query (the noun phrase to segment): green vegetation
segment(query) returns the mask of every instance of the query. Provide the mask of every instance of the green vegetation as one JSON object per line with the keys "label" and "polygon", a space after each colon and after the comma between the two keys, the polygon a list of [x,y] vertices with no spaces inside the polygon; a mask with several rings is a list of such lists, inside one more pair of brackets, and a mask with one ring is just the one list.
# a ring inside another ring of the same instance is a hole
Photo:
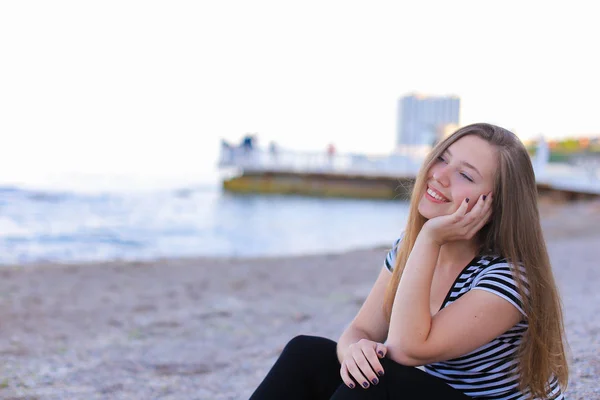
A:
{"label": "green vegetation", "polygon": [[[568,138],[560,140],[549,140],[548,144],[550,148],[550,162],[563,162],[568,160],[572,155],[584,153],[594,155],[600,157],[600,137],[593,138]],[[531,142],[525,146],[532,157],[536,154],[537,143]]]}

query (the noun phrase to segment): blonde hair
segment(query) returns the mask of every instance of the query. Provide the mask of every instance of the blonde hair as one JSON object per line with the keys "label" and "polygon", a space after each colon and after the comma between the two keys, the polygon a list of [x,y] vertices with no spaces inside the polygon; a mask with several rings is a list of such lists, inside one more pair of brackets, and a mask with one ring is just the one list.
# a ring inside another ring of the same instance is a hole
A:
{"label": "blonde hair", "polygon": [[521,141],[512,132],[494,125],[480,123],[463,127],[438,144],[427,157],[415,180],[406,228],[399,249],[391,281],[387,288],[384,304],[385,313],[389,320],[394,299],[400,278],[416,239],[427,219],[418,212],[418,203],[426,187],[428,171],[449,146],[466,135],[475,135],[485,140],[497,150],[499,164],[493,191],[493,212],[491,221],[478,233],[479,248],[505,257],[511,265],[522,264],[526,272],[529,294],[525,295],[524,286],[519,274],[515,274],[528,322],[528,327],[519,350],[520,390],[529,389],[535,397],[546,398],[550,392],[548,384],[550,378],[555,376],[564,390],[568,382],[568,366],[565,353],[563,317],[561,303],[542,232],[537,202],[537,189],[534,172],[529,155]]}

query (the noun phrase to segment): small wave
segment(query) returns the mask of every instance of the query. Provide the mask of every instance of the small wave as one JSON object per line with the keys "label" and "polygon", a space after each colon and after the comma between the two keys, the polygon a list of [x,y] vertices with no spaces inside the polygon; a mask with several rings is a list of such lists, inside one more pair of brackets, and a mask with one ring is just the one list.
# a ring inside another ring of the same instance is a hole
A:
{"label": "small wave", "polygon": [[61,191],[56,191],[38,190],[15,186],[0,186],[0,198],[14,198],[16,197],[23,198],[34,201],[55,203],[60,202],[74,195],[72,193]]}
{"label": "small wave", "polygon": [[39,192],[34,192],[30,194],[29,193],[28,198],[33,201],[52,203],[58,203],[67,200],[72,197],[65,193],[61,193]]}
{"label": "small wave", "polygon": [[55,204],[72,201],[92,202],[105,201],[112,197],[119,197],[116,195],[111,195],[107,193],[82,193],[60,190],[42,190],[34,188],[30,188],[15,186],[0,186],[0,204],[20,200],[30,201],[34,203],[42,203]]}
{"label": "small wave", "polygon": [[83,244],[87,245],[94,244],[106,244],[121,247],[127,247],[142,248],[145,246],[145,242],[122,238],[117,236],[92,234],[88,235],[80,235],[60,234],[58,235],[40,235],[31,237],[8,236],[4,238],[5,243],[16,244],[27,244],[56,245],[66,245],[70,244],[75,245],[79,245]]}
{"label": "small wave", "polygon": [[16,186],[0,186],[0,194],[9,193],[14,193],[23,191],[23,190]]}
{"label": "small wave", "polygon": [[197,186],[182,187],[171,190],[176,197],[189,197],[197,193],[215,193],[221,188],[217,185],[199,185]]}

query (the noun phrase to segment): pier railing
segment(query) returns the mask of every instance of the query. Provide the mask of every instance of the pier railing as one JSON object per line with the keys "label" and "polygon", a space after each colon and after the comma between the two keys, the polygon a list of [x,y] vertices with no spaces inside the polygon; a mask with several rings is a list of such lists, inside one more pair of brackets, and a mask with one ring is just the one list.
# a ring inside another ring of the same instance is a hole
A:
{"label": "pier railing", "polygon": [[219,162],[219,168],[236,168],[244,171],[253,172],[268,171],[306,173],[322,173],[369,176],[415,176],[422,162],[423,156],[417,153],[409,154],[396,154],[381,156],[348,153],[344,154],[329,154],[325,152],[307,152],[283,150],[272,151],[261,149],[254,149],[250,150],[242,148],[222,147]]}

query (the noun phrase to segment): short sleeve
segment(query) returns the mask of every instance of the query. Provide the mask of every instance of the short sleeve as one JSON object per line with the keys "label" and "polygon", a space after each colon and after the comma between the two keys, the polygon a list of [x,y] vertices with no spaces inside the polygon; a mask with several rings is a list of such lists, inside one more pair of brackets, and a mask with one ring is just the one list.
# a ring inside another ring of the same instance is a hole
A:
{"label": "short sleeve", "polygon": [[402,240],[404,235],[402,234],[394,243],[392,247],[387,254],[385,259],[384,266],[391,272],[393,272],[394,267],[396,263],[396,259],[399,246]]}
{"label": "short sleeve", "polygon": [[[517,283],[515,279],[514,273],[518,273],[507,262],[501,262],[500,263],[489,266],[475,278],[472,285],[472,289],[477,289],[486,291],[498,295],[509,302],[518,309],[521,314],[526,315],[523,309],[523,299],[519,292]],[[525,288],[526,295],[528,295],[528,287],[524,267],[519,266],[519,274]]]}

